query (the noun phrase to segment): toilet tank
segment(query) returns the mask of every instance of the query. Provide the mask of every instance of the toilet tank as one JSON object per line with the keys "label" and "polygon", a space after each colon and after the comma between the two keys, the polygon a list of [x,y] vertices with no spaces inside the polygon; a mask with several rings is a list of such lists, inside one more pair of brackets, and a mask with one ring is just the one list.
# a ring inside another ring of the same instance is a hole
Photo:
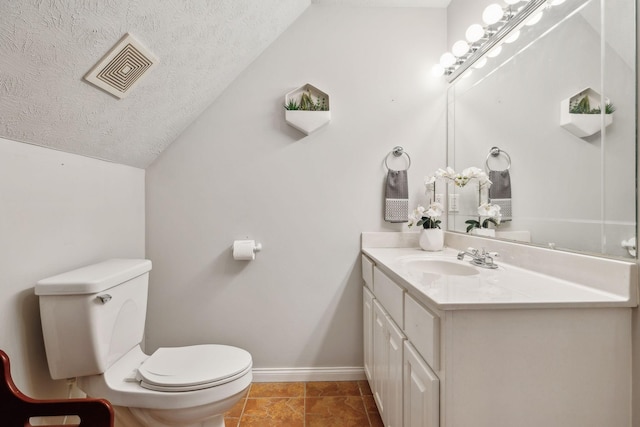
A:
{"label": "toilet tank", "polygon": [[117,360],[142,341],[146,316],[148,281],[151,261],[143,259],[112,259],[41,280],[35,285],[35,292],[39,297],[41,320],[47,358],[50,374],[53,379],[79,377],[103,373]]}

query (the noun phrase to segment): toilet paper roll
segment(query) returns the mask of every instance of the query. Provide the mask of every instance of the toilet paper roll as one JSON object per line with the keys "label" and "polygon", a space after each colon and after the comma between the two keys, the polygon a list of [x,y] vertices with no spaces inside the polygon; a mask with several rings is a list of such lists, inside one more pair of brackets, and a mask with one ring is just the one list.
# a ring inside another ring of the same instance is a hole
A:
{"label": "toilet paper roll", "polygon": [[233,248],[233,256],[235,260],[241,260],[248,261],[255,260],[255,241],[251,240],[240,240],[234,241]]}

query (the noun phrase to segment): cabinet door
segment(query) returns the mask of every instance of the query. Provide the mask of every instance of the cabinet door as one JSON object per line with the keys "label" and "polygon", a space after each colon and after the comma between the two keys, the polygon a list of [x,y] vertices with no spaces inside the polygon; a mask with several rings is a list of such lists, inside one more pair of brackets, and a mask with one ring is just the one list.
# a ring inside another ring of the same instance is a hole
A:
{"label": "cabinet door", "polygon": [[384,389],[383,398],[385,402],[386,410],[385,418],[383,418],[386,427],[403,427],[403,346],[405,337],[398,327],[394,323],[390,317],[387,317],[386,334],[387,345],[385,349],[387,353],[387,380]]}
{"label": "cabinet door", "polygon": [[404,346],[404,427],[439,427],[439,379],[424,361],[412,345],[407,341]]}
{"label": "cabinet door", "polygon": [[386,350],[386,315],[378,301],[374,299],[373,302],[373,365],[372,374],[373,378],[372,387],[373,394],[381,417],[384,420],[386,412],[385,402],[383,398],[384,390],[384,386],[386,382],[386,368],[388,364],[388,353]]}
{"label": "cabinet door", "polygon": [[364,359],[364,370],[367,378],[371,383],[372,379],[373,359],[373,294],[365,287],[363,287],[363,327]]}
{"label": "cabinet door", "polygon": [[403,411],[403,357],[405,336],[380,304],[378,300],[374,298],[373,303],[373,382],[373,391],[375,400],[385,427],[402,427]]}

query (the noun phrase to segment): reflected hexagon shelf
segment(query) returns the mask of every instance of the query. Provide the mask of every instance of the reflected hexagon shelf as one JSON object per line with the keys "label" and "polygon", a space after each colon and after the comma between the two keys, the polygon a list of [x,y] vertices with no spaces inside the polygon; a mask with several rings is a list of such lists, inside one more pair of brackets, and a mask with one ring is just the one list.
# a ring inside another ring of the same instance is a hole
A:
{"label": "reflected hexagon shelf", "polygon": [[[573,134],[581,138],[587,137],[601,131],[601,114],[578,114],[570,113],[571,106],[579,102],[582,98],[587,97],[590,105],[600,106],[601,100],[601,94],[590,88],[586,88],[574,95],[561,101],[560,125]],[[604,127],[608,126],[613,122],[613,118],[612,114],[605,114],[604,121]],[[605,104],[609,104],[609,99],[604,97]]]}
{"label": "reflected hexagon shelf", "polygon": [[[329,95],[310,84],[306,84],[290,92],[285,95],[285,119],[288,124],[293,127],[308,135],[328,123],[331,117]],[[298,106],[302,103],[302,98],[306,93],[315,107],[319,108],[316,110],[290,109],[286,108],[292,103]]]}

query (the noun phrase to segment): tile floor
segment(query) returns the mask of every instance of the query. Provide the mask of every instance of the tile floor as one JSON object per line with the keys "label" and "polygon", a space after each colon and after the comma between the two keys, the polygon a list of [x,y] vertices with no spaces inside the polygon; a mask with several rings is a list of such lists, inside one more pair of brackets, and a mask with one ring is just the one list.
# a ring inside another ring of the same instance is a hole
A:
{"label": "tile floor", "polygon": [[230,411],[225,416],[225,427],[383,427],[382,423],[367,381],[348,381],[344,382],[302,382],[280,383],[253,383],[250,387],[248,394]]}

